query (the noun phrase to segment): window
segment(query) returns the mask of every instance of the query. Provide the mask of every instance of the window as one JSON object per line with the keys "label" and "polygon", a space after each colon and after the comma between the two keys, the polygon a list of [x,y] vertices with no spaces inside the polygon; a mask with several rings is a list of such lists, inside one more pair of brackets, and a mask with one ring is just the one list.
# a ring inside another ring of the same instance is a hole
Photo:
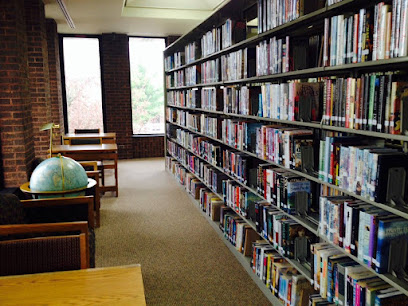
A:
{"label": "window", "polygon": [[130,69],[131,75],[132,118],[133,134],[164,134],[164,105],[163,82],[163,53],[165,46],[165,40],[162,38],[134,38],[129,38]]}
{"label": "window", "polygon": [[93,129],[98,128],[103,131],[102,93],[101,84],[100,58],[99,55],[99,38],[93,38],[63,37],[63,44],[64,69],[65,79],[66,102],[67,106],[68,132],[73,133],[75,129]]}

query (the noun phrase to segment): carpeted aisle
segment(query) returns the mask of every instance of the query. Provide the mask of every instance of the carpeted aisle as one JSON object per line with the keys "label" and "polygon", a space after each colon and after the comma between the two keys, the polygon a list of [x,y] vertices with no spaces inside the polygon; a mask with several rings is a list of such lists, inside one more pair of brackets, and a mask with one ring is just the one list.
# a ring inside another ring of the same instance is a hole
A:
{"label": "carpeted aisle", "polygon": [[109,193],[102,198],[101,217],[101,226],[96,232],[96,266],[101,267],[141,263],[142,269],[147,305],[265,305],[270,304],[262,293],[218,236],[208,222],[193,205],[186,192],[182,190],[172,176],[165,169],[163,158],[119,161],[119,198],[112,197]]}

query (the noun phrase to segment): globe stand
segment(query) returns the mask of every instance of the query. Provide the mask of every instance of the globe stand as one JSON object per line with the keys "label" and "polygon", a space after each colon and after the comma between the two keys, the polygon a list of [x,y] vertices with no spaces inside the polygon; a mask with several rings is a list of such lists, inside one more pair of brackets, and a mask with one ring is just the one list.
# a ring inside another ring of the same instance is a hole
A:
{"label": "globe stand", "polygon": [[89,178],[88,179],[88,183],[86,187],[76,189],[59,191],[35,191],[31,190],[30,186],[30,182],[23,183],[20,187],[20,189],[24,194],[33,196],[31,197],[33,198],[37,198],[43,196],[47,196],[47,197],[51,196],[60,197],[73,196],[71,195],[95,187],[96,183],[95,179]]}

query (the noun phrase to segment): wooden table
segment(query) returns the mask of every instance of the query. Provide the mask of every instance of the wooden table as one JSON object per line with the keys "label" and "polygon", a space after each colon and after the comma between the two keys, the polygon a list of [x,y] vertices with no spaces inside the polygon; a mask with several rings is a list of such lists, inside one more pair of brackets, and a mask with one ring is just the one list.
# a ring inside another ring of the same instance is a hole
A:
{"label": "wooden table", "polygon": [[99,138],[102,140],[102,144],[112,144],[116,143],[116,133],[85,133],[81,134],[69,133],[63,136],[62,135],[63,143],[63,144],[68,145],[72,144],[71,143],[71,139],[94,139]]}
{"label": "wooden table", "polygon": [[146,305],[144,291],[141,269],[140,265],[132,265],[130,266],[124,266],[70,271],[32,274],[0,277],[0,304],[3,305]]}
{"label": "wooden table", "polygon": [[111,186],[100,186],[100,192],[113,191],[116,193],[116,198],[118,195],[118,172],[117,165],[118,157],[117,144],[93,144],[91,145],[56,145],[52,147],[52,155],[60,154],[64,156],[72,158],[78,161],[105,161],[110,160],[114,162],[111,169],[114,169],[115,177],[115,185]]}

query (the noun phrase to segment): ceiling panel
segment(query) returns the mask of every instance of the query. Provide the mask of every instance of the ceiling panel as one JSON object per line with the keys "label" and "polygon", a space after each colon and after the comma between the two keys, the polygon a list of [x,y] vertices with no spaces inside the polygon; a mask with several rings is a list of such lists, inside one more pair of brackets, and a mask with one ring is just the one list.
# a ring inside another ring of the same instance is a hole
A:
{"label": "ceiling panel", "polygon": [[[199,7],[210,7],[218,4],[221,0],[189,0],[188,3],[194,3],[194,8],[187,12],[183,9],[179,9],[135,8],[124,8],[125,0],[65,0],[66,6],[77,28],[73,29],[69,28],[59,7],[55,0],[43,0],[45,5],[46,17],[51,18],[56,20],[59,33],[74,34],[124,33],[129,35],[142,36],[156,36],[179,35],[185,34],[200,23],[213,12],[209,10],[196,9]],[[171,1],[157,0],[145,1],[147,0],[130,0],[134,3],[156,5],[167,5],[169,7],[171,3],[180,5],[185,0],[175,0]]]}
{"label": "ceiling panel", "polygon": [[187,0],[125,0],[124,7],[135,8],[139,7],[142,8],[163,8],[172,9],[195,10],[214,10],[217,6],[225,0],[204,0],[200,1],[196,0],[197,1]]}

